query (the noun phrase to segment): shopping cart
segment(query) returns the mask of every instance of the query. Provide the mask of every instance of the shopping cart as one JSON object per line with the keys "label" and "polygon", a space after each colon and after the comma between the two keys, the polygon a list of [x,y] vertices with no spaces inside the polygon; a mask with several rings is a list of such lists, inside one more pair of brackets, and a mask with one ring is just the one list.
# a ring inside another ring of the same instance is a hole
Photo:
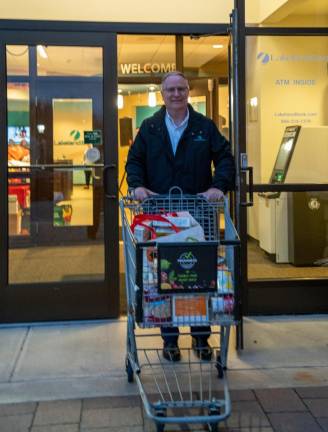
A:
{"label": "shopping cart", "polygon": [[[231,412],[231,404],[225,371],[227,364],[230,326],[238,324],[240,316],[239,273],[239,258],[240,240],[230,217],[227,199],[213,203],[201,196],[183,195],[180,189],[176,188],[167,195],[158,195],[148,198],[141,203],[134,200],[132,196],[123,197],[120,201],[125,262],[125,275],[127,299],[127,342],[126,369],[128,381],[136,380],[146,413],[156,424],[157,431],[163,431],[166,423],[206,423],[211,431],[218,431],[218,423],[228,418]],[[137,215],[164,215],[182,211],[188,212],[203,229],[206,240],[197,242],[161,242],[159,238],[146,242],[141,241],[137,242],[131,226]],[[189,326],[201,327],[210,325],[212,330],[210,339],[215,355],[213,360],[203,362],[190,347]],[[162,357],[162,341],[159,336],[158,327],[180,327],[180,348],[182,355],[181,362],[169,362]],[[189,284],[187,289],[176,284],[176,273],[169,267],[177,253],[186,267],[184,277],[190,280],[191,268],[196,256],[205,266],[205,271],[197,284]],[[217,280],[213,284],[213,273],[213,269]]]}

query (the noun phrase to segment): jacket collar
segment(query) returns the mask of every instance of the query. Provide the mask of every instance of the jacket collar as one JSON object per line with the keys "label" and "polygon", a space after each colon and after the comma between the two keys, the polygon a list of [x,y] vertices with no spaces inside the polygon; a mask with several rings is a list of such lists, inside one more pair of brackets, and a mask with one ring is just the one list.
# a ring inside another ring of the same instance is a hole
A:
{"label": "jacket collar", "polygon": [[[164,104],[160,109],[160,110],[155,113],[151,119],[151,128],[154,129],[154,132],[162,132],[165,127],[165,120],[166,108]],[[188,104],[189,116],[188,124],[185,133],[189,132],[190,130],[195,131],[199,128],[201,119],[201,115],[196,112],[190,104]]]}

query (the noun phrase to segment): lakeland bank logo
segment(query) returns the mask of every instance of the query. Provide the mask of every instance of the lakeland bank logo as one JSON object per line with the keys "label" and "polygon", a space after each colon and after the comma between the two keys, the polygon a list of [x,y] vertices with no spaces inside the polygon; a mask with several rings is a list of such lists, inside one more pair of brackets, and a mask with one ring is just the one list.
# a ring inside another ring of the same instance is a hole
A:
{"label": "lakeland bank logo", "polygon": [[328,62],[328,55],[308,54],[287,54],[273,55],[262,51],[257,54],[257,60],[263,64],[267,64],[270,62],[321,62],[325,63]]}
{"label": "lakeland bank logo", "polygon": [[260,60],[262,64],[266,64],[270,61],[271,57],[272,56],[267,53],[261,52],[257,54],[257,60]]}

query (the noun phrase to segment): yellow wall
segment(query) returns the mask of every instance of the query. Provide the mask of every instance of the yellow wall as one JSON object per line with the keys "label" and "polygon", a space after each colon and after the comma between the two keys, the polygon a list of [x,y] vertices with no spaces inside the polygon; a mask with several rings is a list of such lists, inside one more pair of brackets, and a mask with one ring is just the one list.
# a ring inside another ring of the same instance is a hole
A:
{"label": "yellow wall", "polygon": [[283,5],[289,1],[287,0],[246,0],[245,5],[245,18],[247,23],[251,23],[256,24],[260,23],[264,20]]}
{"label": "yellow wall", "polygon": [[0,19],[24,19],[78,21],[123,22],[137,22],[172,23],[176,22],[195,23],[219,23],[229,22],[229,15],[233,7],[233,0],[227,0],[223,1],[211,0],[194,1],[186,0],[168,0],[165,2],[158,0],[123,0],[119,1],[109,0],[58,0],[54,1],[46,0],[19,0],[12,2],[7,0],[2,3],[0,10]]}
{"label": "yellow wall", "polygon": [[[247,41],[247,75],[246,89],[247,107],[247,149],[249,157],[249,162],[254,168],[254,182],[267,183],[270,178],[285,127],[290,125],[313,126],[328,126],[328,86],[327,73],[328,37],[249,37]],[[256,238],[257,212],[255,207],[249,211],[249,233]],[[249,110],[249,99],[256,96],[258,100],[257,121],[250,121]],[[260,52],[267,53],[273,57],[264,65],[257,57]],[[304,56],[325,56],[319,61],[304,61]],[[296,85],[294,80],[314,80],[313,84]],[[293,61],[286,56],[298,55],[301,60]],[[285,56],[283,61],[277,59]]]}

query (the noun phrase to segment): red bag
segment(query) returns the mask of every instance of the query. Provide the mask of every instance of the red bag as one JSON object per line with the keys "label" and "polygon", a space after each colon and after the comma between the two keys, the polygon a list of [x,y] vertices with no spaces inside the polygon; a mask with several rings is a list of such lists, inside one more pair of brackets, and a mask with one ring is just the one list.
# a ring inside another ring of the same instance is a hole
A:
{"label": "red bag", "polygon": [[144,227],[151,232],[151,239],[155,239],[157,237],[156,230],[145,222],[158,221],[159,221],[168,223],[174,232],[177,233],[181,231],[181,229],[177,227],[169,220],[163,216],[158,214],[139,214],[134,217],[131,227],[132,233],[134,233],[134,230],[137,225],[143,226]]}

